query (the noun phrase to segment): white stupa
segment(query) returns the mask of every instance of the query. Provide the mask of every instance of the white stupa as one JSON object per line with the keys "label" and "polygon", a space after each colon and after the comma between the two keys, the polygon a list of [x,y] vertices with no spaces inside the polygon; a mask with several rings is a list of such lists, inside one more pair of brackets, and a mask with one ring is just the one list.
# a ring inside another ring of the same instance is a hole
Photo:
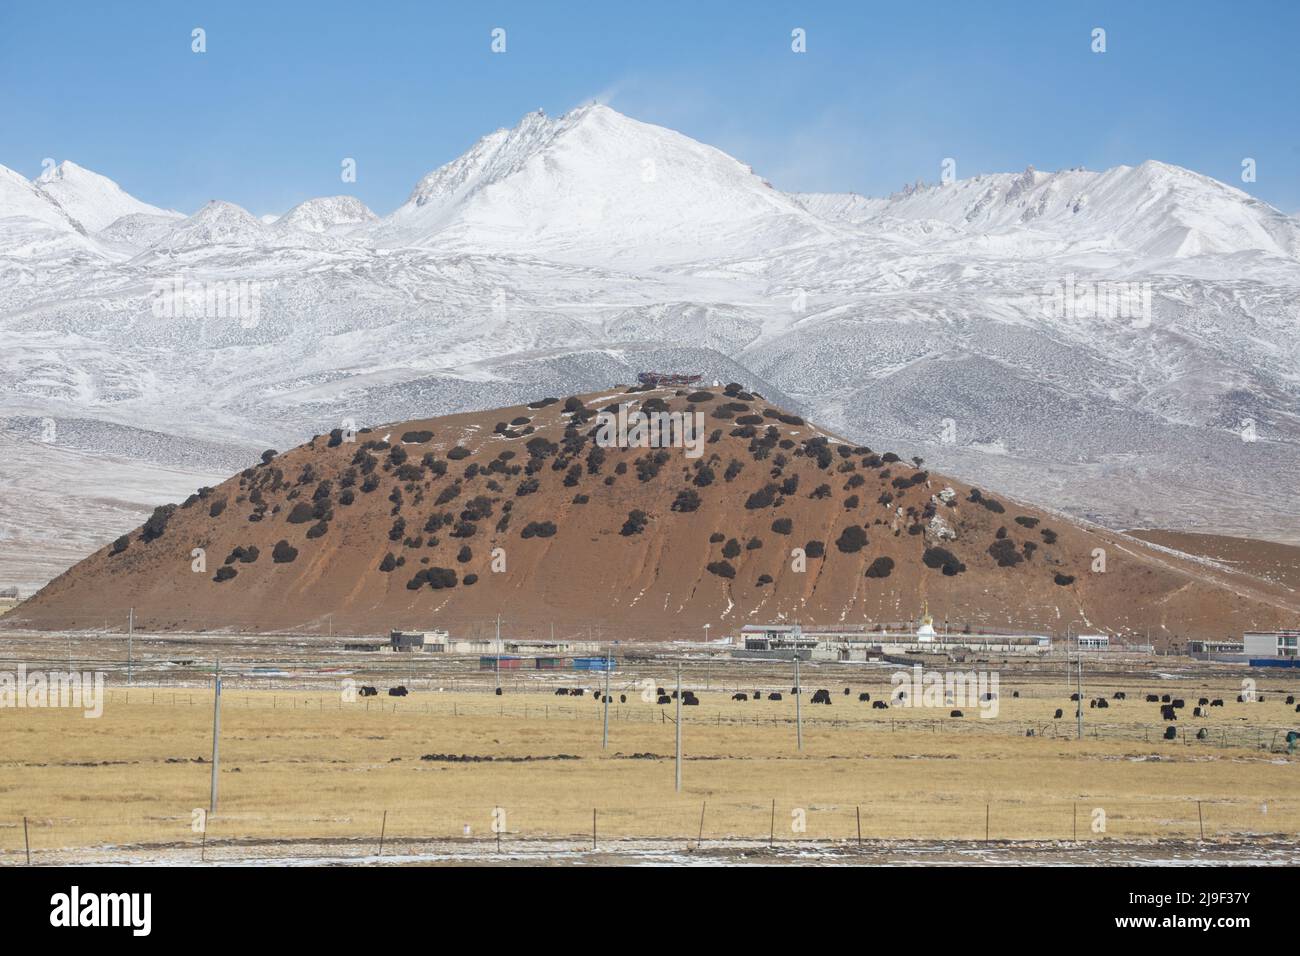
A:
{"label": "white stupa", "polygon": [[923,613],[920,625],[916,632],[916,640],[919,642],[932,642],[937,639],[937,635],[933,626],[933,620],[928,611],[928,602],[923,605]]}

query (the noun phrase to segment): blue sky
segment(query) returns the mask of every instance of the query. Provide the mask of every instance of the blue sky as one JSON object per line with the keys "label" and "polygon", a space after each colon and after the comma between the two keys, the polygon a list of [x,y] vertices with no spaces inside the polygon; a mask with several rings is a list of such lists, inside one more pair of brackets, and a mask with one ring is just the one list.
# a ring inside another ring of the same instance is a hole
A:
{"label": "blue sky", "polygon": [[[381,214],[400,204],[421,175],[459,155],[480,136],[540,107],[554,115],[595,97],[637,118],[669,126],[734,154],[780,188],[885,194],[918,177],[935,181],[944,156],[957,159],[957,174],[1135,163],[1152,158],[1183,165],[1236,185],[1292,214],[1300,211],[1300,68],[1293,44],[1300,33],[1300,3],[1086,2],[888,3],[560,3],[314,2],[16,2],[0,2],[0,163],[34,177],[43,158],[68,159],[110,176],[144,200],[190,212],[212,197],[235,201],[256,213],[279,212],[308,197],[352,192]],[[507,53],[490,53],[490,30],[506,29]],[[343,157],[357,159],[357,183],[339,181]],[[807,54],[790,52],[790,31],[807,30]],[[207,53],[190,52],[192,28],[207,30]],[[1107,52],[1090,51],[1092,28],[1106,29]],[[1257,162],[1257,182],[1239,180],[1244,156]]]}

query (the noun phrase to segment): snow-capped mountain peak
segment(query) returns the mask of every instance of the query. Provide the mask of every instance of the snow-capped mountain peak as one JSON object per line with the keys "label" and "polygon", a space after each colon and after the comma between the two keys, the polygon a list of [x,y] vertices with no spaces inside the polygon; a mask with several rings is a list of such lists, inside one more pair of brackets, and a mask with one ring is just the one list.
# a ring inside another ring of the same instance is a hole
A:
{"label": "snow-capped mountain peak", "polygon": [[35,188],[64,210],[70,217],[92,233],[100,231],[123,216],[141,214],[182,218],[180,213],[159,208],[140,201],[126,192],[113,180],[80,166],[68,159],[47,169],[34,181]]}
{"label": "snow-capped mountain peak", "polygon": [[539,253],[568,260],[579,256],[672,262],[800,243],[828,231],[828,227],[732,157],[672,130],[634,120],[606,106],[592,103],[552,120],[540,111],[528,114],[512,130],[501,129],[481,139],[461,157],[423,177],[406,203],[373,230],[376,243],[387,246],[445,244],[479,249]]}
{"label": "snow-capped mountain peak", "polygon": [[310,199],[296,206],[283,216],[273,221],[276,226],[320,234],[346,234],[365,224],[376,221],[378,217],[360,200],[352,196],[342,195]]}
{"label": "snow-capped mountain peak", "polygon": [[885,199],[870,199],[850,194],[808,194],[794,197],[806,208],[822,217],[875,231],[899,228],[982,240],[994,235],[1042,251],[1044,242],[1055,242],[1059,250],[1087,248],[1117,251],[1157,259],[1172,259],[1207,254],[1229,254],[1251,250],[1293,258],[1300,257],[1300,223],[1250,195],[1210,177],[1171,164],[1150,160],[1135,166],[1120,165],[1098,173],[1079,168],[1047,173],[1028,167],[1021,173],[983,174],[945,184],[913,183]]}

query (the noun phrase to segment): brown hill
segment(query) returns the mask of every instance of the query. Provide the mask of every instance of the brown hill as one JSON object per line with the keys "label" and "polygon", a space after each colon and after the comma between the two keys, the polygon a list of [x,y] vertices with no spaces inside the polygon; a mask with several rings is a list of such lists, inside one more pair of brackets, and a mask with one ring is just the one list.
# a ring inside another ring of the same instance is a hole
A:
{"label": "brown hill", "polygon": [[[843,441],[731,385],[724,389],[622,389],[494,411],[377,426],[351,436],[337,431],[256,465],[178,505],[159,508],[149,522],[83,560],[4,618],[7,624],[48,628],[119,626],[134,606],[137,626],[149,629],[258,631],[288,629],[374,634],[392,627],[446,627],[462,635],[483,633],[499,612],[510,636],[583,635],[622,640],[682,638],[718,637],[744,624],[796,619],[806,625],[869,625],[915,619],[923,602],[952,625],[1009,627],[1061,634],[1069,624],[1170,641],[1294,623],[1300,606],[1292,590],[1230,568],[1024,505],[923,470],[923,465]],[[646,411],[701,412],[708,432],[699,458],[680,448],[602,447],[597,412],[622,402]],[[206,552],[206,569],[195,571],[194,548]],[[1105,571],[1093,571],[1095,555],[1105,553]]]}

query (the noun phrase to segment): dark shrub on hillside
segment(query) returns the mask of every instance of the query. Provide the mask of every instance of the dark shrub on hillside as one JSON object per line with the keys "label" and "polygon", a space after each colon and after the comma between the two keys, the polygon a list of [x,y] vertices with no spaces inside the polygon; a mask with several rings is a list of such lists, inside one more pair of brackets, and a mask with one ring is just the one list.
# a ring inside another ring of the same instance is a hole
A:
{"label": "dark shrub on hillside", "polygon": [[209,511],[210,517],[216,518],[224,511],[227,506],[227,500],[225,497],[214,500],[210,506]]}
{"label": "dark shrub on hillside", "polygon": [[394,556],[391,552],[388,552],[382,560],[378,568],[382,572],[389,573],[397,566]]}
{"label": "dark shrub on hillside", "polygon": [[711,573],[718,576],[730,579],[735,578],[735,568],[727,561],[721,561],[711,562],[706,565],[706,569]]}
{"label": "dark shrub on hillside", "polygon": [[953,554],[946,549],[939,547],[927,547],[924,552],[922,558],[924,564],[928,567],[941,570],[945,576],[953,576],[966,570],[966,566]]}
{"label": "dark shrub on hillside", "polygon": [[886,556],[881,556],[876,558],[868,568],[865,574],[866,578],[885,578],[889,577],[895,565],[894,561],[890,558]]}
{"label": "dark shrub on hillside", "polygon": [[1030,541],[1026,541],[1022,546],[1022,551],[1026,559],[1031,559],[1037,548],[1036,542]]}
{"label": "dark shrub on hillside", "polygon": [[715,398],[711,392],[705,391],[697,391],[691,393],[686,396],[686,400],[691,403],[701,403],[711,401]]}
{"label": "dark shrub on hillside", "polygon": [[719,532],[715,532],[711,534],[709,539],[710,543],[717,543],[721,542],[725,540],[725,535]]}
{"label": "dark shrub on hillside", "polygon": [[471,453],[469,449],[458,445],[449,450],[447,454],[447,458],[454,461],[462,460],[470,456]]}
{"label": "dark shrub on hillside", "polygon": [[556,453],[559,449],[558,445],[539,435],[529,439],[525,446],[532,458],[544,459]]}
{"label": "dark shrub on hillside", "polygon": [[412,430],[404,433],[401,437],[402,443],[419,444],[426,443],[432,439],[434,433],[430,430]]}
{"label": "dark shrub on hillside", "polygon": [[313,520],[314,516],[314,506],[306,502],[298,502],[294,506],[287,517],[287,523],[298,524]]}
{"label": "dark shrub on hillside", "polygon": [[435,500],[435,505],[442,505],[451,501],[460,495],[461,491],[460,481],[456,481],[451,484],[443,488]]}
{"label": "dark shrub on hillside", "polygon": [[573,499],[572,503],[577,504],[585,504],[589,502],[589,496],[585,494],[577,494]]}
{"label": "dark shrub on hillside", "polygon": [[824,542],[817,540],[810,540],[805,546],[805,555],[810,558],[820,558],[824,556],[825,552],[825,547]]}
{"label": "dark shrub on hillside", "polygon": [[110,553],[112,555],[116,555],[122,553],[129,546],[129,536],[123,535],[116,540]]}
{"label": "dark shrub on hillside", "polygon": [[896,454],[889,451],[882,456],[882,462],[892,463],[901,461],[900,457]]}
{"label": "dark shrub on hillside", "polygon": [[1001,514],[1005,512],[1005,508],[998,500],[985,497],[980,502],[985,508],[994,513]]}
{"label": "dark shrub on hillside", "polygon": [[678,493],[676,498],[670,509],[676,512],[688,513],[696,511],[700,505],[700,497],[695,491],[688,489],[684,489]]}
{"label": "dark shrub on hillside", "polygon": [[757,586],[765,586],[772,583],[773,579],[769,574],[761,574],[757,580]]}
{"label": "dark shrub on hillside", "polygon": [[452,569],[431,566],[428,570],[428,584],[432,589],[455,588],[458,580],[457,573]]}
{"label": "dark shrub on hillside", "polygon": [[469,562],[472,558],[472,549],[467,545],[463,545],[459,550],[457,554],[457,561],[462,564]]}
{"label": "dark shrub on hillside", "polygon": [[810,499],[823,499],[830,496],[832,492],[830,486],[827,484],[821,484],[809,495]]}
{"label": "dark shrub on hillside", "polygon": [[1075,578],[1071,575],[1066,575],[1058,572],[1054,576],[1054,583],[1060,586],[1067,586],[1075,582]]}
{"label": "dark shrub on hillside", "polygon": [[401,540],[405,533],[405,529],[406,525],[405,521],[402,517],[398,517],[393,524],[388,534],[389,539],[394,541]]}
{"label": "dark shrub on hillside", "polygon": [[780,490],[781,494],[787,496],[792,496],[797,492],[799,484],[799,476],[796,474],[787,476],[783,481]]}
{"label": "dark shrub on hillside", "polygon": [[706,487],[712,484],[715,479],[715,474],[712,468],[706,464],[701,464],[697,470],[692,482],[697,486],[702,487]]}
{"label": "dark shrub on hillside", "polygon": [[261,456],[261,461],[264,465],[269,463],[277,456],[278,452],[273,449],[266,449]]}
{"label": "dark shrub on hillside", "polygon": [[467,521],[458,521],[455,525],[451,533],[451,537],[456,538],[466,538],[473,537],[477,532],[477,527],[475,523]]}
{"label": "dark shrub on hillside", "polygon": [[559,399],[554,397],[546,397],[528,404],[527,408],[534,409],[540,409],[559,402]]}
{"label": "dark shrub on hillside", "polygon": [[1057,536],[1056,532],[1049,528],[1044,527],[1040,531],[1041,536],[1046,544],[1054,544],[1057,540]]}
{"label": "dark shrub on hillside", "polygon": [[553,536],[556,532],[556,526],[550,521],[543,522],[531,522],[526,525],[521,533],[521,537],[526,538],[538,537],[545,538]]}
{"label": "dark shrub on hillside", "polygon": [[724,473],[724,479],[728,482],[733,481],[741,472],[744,466],[738,461],[733,459],[728,465]]}
{"label": "dark shrub on hillside", "polygon": [[725,558],[736,558],[741,552],[741,547],[737,539],[733,538],[727,540],[727,541],[722,549],[722,553]]}
{"label": "dark shrub on hillside", "polygon": [[746,544],[746,550],[756,550],[762,548],[762,542],[760,538],[756,537],[752,537]]}
{"label": "dark shrub on hillside", "polygon": [[176,505],[170,504],[155,508],[151,516],[145,523],[140,534],[140,540],[147,543],[161,537],[165,531],[168,521],[176,509]]}
{"label": "dark shrub on hillside", "polygon": [[763,419],[761,415],[747,414],[739,417],[735,420],[736,424],[742,426],[754,426],[763,424]]}
{"label": "dark shrub on hillside", "polygon": [[868,544],[867,535],[862,527],[854,525],[844,528],[836,543],[837,548],[844,553],[856,553]]}
{"label": "dark shrub on hillside", "polygon": [[771,530],[776,533],[787,535],[791,534],[792,530],[792,520],[788,518],[780,518],[772,522]]}
{"label": "dark shrub on hillside", "polygon": [[462,584],[466,586],[471,586],[477,583],[479,576],[475,573],[468,573],[462,580]]}
{"label": "dark shrub on hillside", "polygon": [[213,580],[217,582],[223,582],[234,578],[237,574],[237,569],[224,565],[219,568],[214,576]]}
{"label": "dark shrub on hillside", "polygon": [[1039,519],[1034,517],[1021,515],[1014,518],[1015,522],[1026,528],[1032,529],[1039,524]]}
{"label": "dark shrub on hillside", "polygon": [[860,474],[853,474],[844,485],[844,490],[852,490],[857,488],[864,484],[865,478]]}
{"label": "dark shrub on hillside", "polygon": [[294,561],[298,555],[298,550],[287,543],[287,541],[282,539],[273,547],[272,557],[274,563],[290,563]]}
{"label": "dark shrub on hillside", "polygon": [[570,466],[563,481],[563,485],[567,487],[574,487],[579,483],[582,472],[582,466],[576,463]]}
{"label": "dark shrub on hillside", "polygon": [[775,499],[778,493],[779,489],[777,485],[769,483],[759,490],[751,494],[746,501],[745,508],[751,510],[755,510],[769,507]]}
{"label": "dark shrub on hillside", "polygon": [[540,485],[539,480],[535,478],[529,478],[520,482],[516,489],[515,494],[518,497],[526,496],[534,493],[539,489]]}
{"label": "dark shrub on hillside", "polygon": [[633,509],[629,514],[620,531],[621,536],[629,536],[640,534],[648,521],[648,516],[646,512],[638,509]]}
{"label": "dark shrub on hillside", "polygon": [[995,558],[1000,567],[1012,567],[1024,560],[1011,539],[1003,537],[996,540],[988,549],[988,553]]}
{"label": "dark shrub on hillside", "polygon": [[305,536],[309,539],[314,539],[323,536],[328,530],[328,523],[322,520],[308,529]]}
{"label": "dark shrub on hillside", "polygon": [[846,510],[852,510],[857,508],[860,503],[858,495],[851,495],[844,501],[843,505]]}
{"label": "dark shrub on hillside", "polygon": [[256,561],[260,555],[260,551],[255,545],[251,545],[246,548],[241,546],[236,546],[227,557],[224,563],[231,564],[237,561],[244,563],[252,563]]}

